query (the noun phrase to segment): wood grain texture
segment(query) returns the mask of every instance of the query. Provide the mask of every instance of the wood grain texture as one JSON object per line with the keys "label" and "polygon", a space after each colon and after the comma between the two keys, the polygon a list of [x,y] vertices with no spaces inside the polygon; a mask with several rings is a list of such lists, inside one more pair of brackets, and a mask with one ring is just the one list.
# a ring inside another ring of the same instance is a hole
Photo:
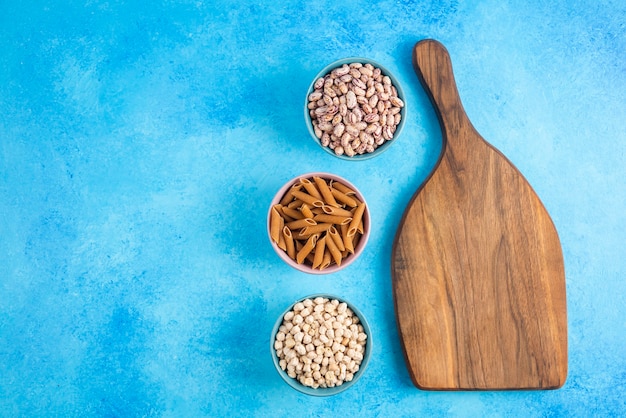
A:
{"label": "wood grain texture", "polygon": [[393,291],[398,327],[408,368],[414,384],[422,389],[451,390],[551,389],[563,386],[567,373],[567,331],[565,277],[560,242],[552,221],[537,195],[522,175],[505,156],[484,140],[473,127],[462,106],[454,79],[450,58],[444,46],[433,39],[416,43],[412,57],[415,70],[434,106],[442,129],[443,145],[439,161],[430,176],[413,197],[404,214],[395,239],[392,260]]}

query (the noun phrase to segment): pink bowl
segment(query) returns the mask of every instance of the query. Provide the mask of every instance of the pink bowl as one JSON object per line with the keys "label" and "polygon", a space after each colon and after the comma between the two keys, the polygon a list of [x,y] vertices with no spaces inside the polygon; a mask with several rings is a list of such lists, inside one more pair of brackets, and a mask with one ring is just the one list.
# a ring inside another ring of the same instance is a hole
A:
{"label": "pink bowl", "polygon": [[[330,274],[341,270],[347,267],[355,261],[363,251],[367,243],[370,233],[370,217],[369,208],[365,199],[357,187],[342,177],[333,174],[322,172],[313,172],[300,175],[292,179],[280,188],[270,203],[267,215],[267,231],[269,241],[277,255],[286,263],[295,269],[310,274]],[[293,184],[297,182],[302,178],[306,178],[311,179],[316,176],[328,180],[334,180],[342,183],[354,190],[358,199],[366,204],[363,216],[363,233],[352,254],[343,259],[340,266],[333,264],[324,270],[314,269],[310,266],[306,264],[299,264],[288,256],[288,254],[272,241],[270,233],[270,220],[272,207],[280,202],[283,197]]]}

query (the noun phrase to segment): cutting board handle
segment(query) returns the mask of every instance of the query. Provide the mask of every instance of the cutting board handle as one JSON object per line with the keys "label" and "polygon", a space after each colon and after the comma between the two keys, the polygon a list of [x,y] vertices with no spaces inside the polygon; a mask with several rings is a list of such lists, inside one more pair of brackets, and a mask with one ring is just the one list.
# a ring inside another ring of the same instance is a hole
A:
{"label": "cutting board handle", "polygon": [[469,128],[474,129],[462,105],[454,78],[450,56],[445,46],[435,40],[427,39],[418,42],[415,46],[413,52],[413,63],[414,69],[433,105],[440,123],[443,135],[444,146],[448,141],[459,137],[460,130]]}

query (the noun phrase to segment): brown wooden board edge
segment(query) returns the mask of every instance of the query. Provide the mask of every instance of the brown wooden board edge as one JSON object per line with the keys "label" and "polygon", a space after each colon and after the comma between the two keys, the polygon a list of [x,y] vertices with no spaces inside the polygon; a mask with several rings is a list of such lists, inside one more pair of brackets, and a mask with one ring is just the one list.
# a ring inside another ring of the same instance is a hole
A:
{"label": "brown wooden board edge", "polygon": [[[412,51],[412,63],[414,70],[432,105],[439,122],[442,136],[442,146],[435,165],[408,202],[398,225],[392,246],[391,268],[392,290],[396,327],[400,329],[395,281],[395,254],[400,231],[405,223],[408,210],[414,201],[432,177],[441,163],[447,147],[447,134],[443,126],[443,119],[430,90],[424,80],[420,70],[416,63],[416,46],[422,42],[432,42],[432,39],[424,39],[417,42]],[[450,392],[465,391],[525,391],[554,390],[562,388],[566,382],[569,372],[569,342],[567,306],[567,290],[565,286],[565,340],[565,365],[564,376],[559,385],[547,387],[478,388],[440,388],[421,385],[409,367],[409,360],[405,348],[402,333],[398,332],[405,364],[412,382],[418,389],[428,391],[446,391]],[[521,172],[501,151],[485,140],[487,145],[507,161],[529,186],[536,195],[536,193],[532,186]],[[539,202],[548,215],[550,221],[555,230],[557,239],[562,252],[562,245],[558,231],[541,198],[537,195]],[[472,123],[468,120],[469,124],[473,130],[477,132]],[[462,102],[458,100],[465,113]],[[447,50],[442,43],[443,48]]]}

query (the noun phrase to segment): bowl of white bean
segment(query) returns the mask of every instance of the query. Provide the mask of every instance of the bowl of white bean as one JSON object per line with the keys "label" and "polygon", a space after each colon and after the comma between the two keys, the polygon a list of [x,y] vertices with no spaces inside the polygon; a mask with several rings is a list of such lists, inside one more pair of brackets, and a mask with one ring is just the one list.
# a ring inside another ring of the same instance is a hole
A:
{"label": "bowl of white bean", "polygon": [[389,148],[396,141],[404,127],[406,116],[405,95],[397,78],[387,69],[380,64],[370,59],[361,57],[351,57],[336,61],[326,66],[317,74],[308,88],[305,100],[304,115],[308,130],[312,138],[326,152],[344,160],[357,161],[369,159],[380,154]]}
{"label": "bowl of white bean", "polygon": [[290,305],[279,317],[273,328],[270,341],[270,349],[273,362],[280,376],[290,387],[302,393],[313,396],[329,396],[342,392],[355,384],[364,373],[370,358],[372,347],[371,330],[364,316],[355,306],[341,298],[326,294],[314,294],[301,299]]}

